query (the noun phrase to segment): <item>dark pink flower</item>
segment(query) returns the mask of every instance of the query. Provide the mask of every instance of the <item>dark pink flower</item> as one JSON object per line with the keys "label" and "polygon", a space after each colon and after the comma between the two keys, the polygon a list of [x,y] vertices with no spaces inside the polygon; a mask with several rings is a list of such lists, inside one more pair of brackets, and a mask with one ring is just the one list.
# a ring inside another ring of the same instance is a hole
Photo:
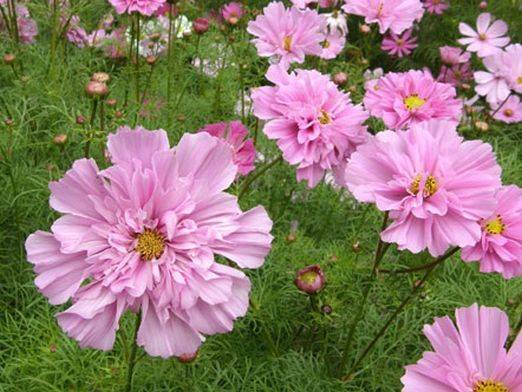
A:
{"label": "dark pink flower", "polygon": [[221,15],[224,20],[228,23],[234,25],[238,23],[244,13],[242,4],[237,2],[230,2],[222,7],[221,11]]}
{"label": "dark pink flower", "polygon": [[441,15],[445,10],[449,8],[449,4],[444,0],[425,0],[424,2],[424,6],[429,13],[434,14]]}
{"label": "dark pink flower", "polygon": [[412,36],[412,29],[409,29],[400,36],[392,32],[391,32],[383,39],[382,43],[381,48],[392,56],[396,56],[400,58],[404,56],[409,56],[412,52],[417,46],[417,38]]}

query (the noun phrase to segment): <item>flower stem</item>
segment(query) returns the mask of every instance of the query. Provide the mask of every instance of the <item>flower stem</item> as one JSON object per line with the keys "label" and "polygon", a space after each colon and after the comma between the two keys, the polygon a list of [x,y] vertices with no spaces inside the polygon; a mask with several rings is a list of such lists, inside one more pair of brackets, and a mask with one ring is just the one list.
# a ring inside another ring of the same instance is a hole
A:
{"label": "flower stem", "polygon": [[379,269],[379,272],[387,273],[392,274],[405,274],[412,273],[428,269],[434,265],[438,264],[438,259],[433,260],[435,261],[418,266],[404,269],[395,270],[383,269]]}
{"label": "flower stem", "polygon": [[342,379],[346,381],[353,379],[354,371],[357,369],[364,359],[371,351],[375,345],[385,333],[389,327],[411,300],[419,293],[430,276],[436,267],[441,264],[447,259],[457,252],[461,248],[455,247],[436,259],[425,273],[421,280],[415,285],[410,293],[402,302],[399,306],[389,317],[373,339],[363,351],[362,353],[351,367],[347,375]]}
{"label": "flower stem", "polygon": [[242,186],[238,195],[238,199],[239,199],[247,193],[251,184],[263,175],[269,170],[280,162],[281,162],[283,158],[284,157],[280,156],[279,157],[275,159],[271,162],[266,165],[252,176],[246,179]]}
{"label": "flower stem", "polygon": [[132,347],[130,355],[129,360],[127,375],[127,382],[125,392],[132,392],[132,384],[134,369],[136,362],[136,356],[138,347],[136,342],[139,328],[141,321],[141,312],[136,315],[135,327],[133,337]]}
{"label": "flower stem", "polygon": [[510,92],[510,93],[491,115],[492,118],[505,104],[511,96],[512,94],[512,92]]}
{"label": "flower stem", "polygon": [[[173,25],[173,4],[170,4],[169,9],[169,21],[168,34],[167,57],[167,107],[171,109],[172,81],[172,53]],[[169,127],[171,126],[172,110],[169,111],[169,122],[168,120]]]}
{"label": "flower stem", "polygon": [[356,329],[362,318],[368,297],[378,272],[378,268],[388,246],[385,246],[380,236],[380,233],[386,228],[388,221],[389,214],[387,211],[383,217],[381,228],[379,233],[379,238],[375,252],[373,266],[364,289],[362,301],[360,303],[355,317],[351,324],[345,346],[338,369],[339,373],[343,371],[347,364],[349,355]]}
{"label": "flower stem", "polygon": [[135,21],[135,60],[135,76],[136,102],[138,106],[140,102],[140,57],[139,52],[140,30],[140,14],[136,12]]}
{"label": "flower stem", "polygon": [[100,150],[103,157],[104,155],[104,148],[105,142],[104,144],[105,130],[105,102],[103,98],[100,103],[99,113],[100,125],[100,136],[101,134],[100,143]]}
{"label": "flower stem", "polygon": [[96,98],[92,100],[92,107],[90,121],[90,129],[88,139],[85,146],[84,151],[84,156],[87,158],[91,157],[90,156],[90,148],[91,142],[94,136],[94,123],[95,121],[98,104],[98,99]]}

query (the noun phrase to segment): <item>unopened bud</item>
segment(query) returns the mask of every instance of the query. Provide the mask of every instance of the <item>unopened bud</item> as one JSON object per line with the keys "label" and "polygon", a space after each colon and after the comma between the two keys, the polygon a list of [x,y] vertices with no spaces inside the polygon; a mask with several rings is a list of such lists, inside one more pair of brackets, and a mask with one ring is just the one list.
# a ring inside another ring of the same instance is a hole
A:
{"label": "unopened bud", "polygon": [[114,112],[114,116],[119,119],[123,117],[123,112],[119,111],[121,110],[117,110]]}
{"label": "unopened bud", "polygon": [[13,126],[14,122],[11,118],[6,118],[4,122],[5,122],[5,125],[9,127]]}
{"label": "unopened bud", "polygon": [[327,315],[331,314],[333,310],[331,306],[327,304],[326,304],[322,306],[321,309],[322,312]]}
{"label": "unopened bud", "polygon": [[479,4],[479,8],[482,10],[486,9],[488,7],[488,3],[485,1],[481,1]]}
{"label": "unopened bud", "polygon": [[198,355],[198,351],[196,351],[196,352],[188,354],[183,354],[178,357],[178,360],[182,363],[188,363],[192,362],[196,359]]}
{"label": "unopened bud", "polygon": [[299,290],[309,294],[314,294],[319,292],[324,287],[325,283],[325,279],[324,274],[320,266],[316,264],[317,265],[312,265],[299,270],[296,275],[294,282]]}
{"label": "unopened bud", "polygon": [[88,96],[95,98],[105,97],[109,92],[107,85],[103,83],[96,81],[92,81],[92,80],[87,83],[85,90]]}
{"label": "unopened bud", "polygon": [[150,66],[151,64],[151,66],[155,64],[158,58],[156,56],[150,55],[146,57],[146,61]]}
{"label": "unopened bud", "polygon": [[91,80],[96,82],[103,83],[107,84],[110,80],[110,75],[104,72],[97,72],[92,75]]}
{"label": "unopened bud", "polygon": [[355,241],[352,245],[352,250],[356,253],[360,251],[360,243],[359,241]]}
{"label": "unopened bud", "polygon": [[487,132],[489,129],[489,124],[483,121],[476,121],[475,123],[475,127],[479,130],[485,132]]}
{"label": "unopened bud", "polygon": [[366,24],[363,24],[359,26],[359,29],[361,33],[366,34],[370,33],[371,31],[371,30],[370,26]]}
{"label": "unopened bud", "polygon": [[119,102],[115,99],[108,99],[106,102],[107,105],[112,107],[117,105],[117,102]]}
{"label": "unopened bud", "polygon": [[336,85],[340,86],[345,85],[348,79],[347,74],[343,72],[338,72],[333,76],[333,80]]}
{"label": "unopened bud", "polygon": [[62,145],[66,143],[67,141],[67,135],[65,134],[59,134],[53,137],[53,143],[57,145]]}
{"label": "unopened bud", "polygon": [[203,18],[199,17],[200,18],[196,18],[193,22],[193,29],[196,34],[203,34],[209,30],[209,21],[207,18]]}
{"label": "unopened bud", "polygon": [[3,56],[3,60],[6,65],[10,65],[14,63],[16,59],[16,57],[15,55],[11,53],[8,53]]}
{"label": "unopened bud", "polygon": [[84,124],[86,120],[84,116],[83,115],[79,115],[77,116],[76,117],[76,124],[81,125],[83,125]]}
{"label": "unopened bud", "polygon": [[471,86],[469,84],[465,83],[464,82],[461,86],[462,89],[466,90],[470,90],[471,88]]}

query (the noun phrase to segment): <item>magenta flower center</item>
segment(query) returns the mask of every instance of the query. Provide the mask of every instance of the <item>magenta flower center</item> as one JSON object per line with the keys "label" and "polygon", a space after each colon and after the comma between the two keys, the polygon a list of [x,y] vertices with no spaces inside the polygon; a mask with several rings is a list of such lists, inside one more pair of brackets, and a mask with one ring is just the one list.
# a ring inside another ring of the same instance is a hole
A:
{"label": "magenta flower center", "polygon": [[285,36],[283,40],[283,49],[288,52],[291,51],[292,43],[292,37],[290,36]]}
{"label": "magenta flower center", "polygon": [[[423,192],[423,196],[426,198],[433,196],[437,192],[439,188],[438,182],[434,176],[428,175],[424,184]],[[417,195],[419,193],[421,184],[423,178],[423,174],[418,174],[413,180],[408,189],[413,195]]]}
{"label": "magenta flower center", "polygon": [[324,110],[321,110],[320,115],[318,118],[319,123],[322,125],[327,125],[331,123],[331,119],[329,114]]}
{"label": "magenta flower center", "polygon": [[498,215],[495,219],[488,221],[485,226],[485,231],[490,234],[501,234],[504,232],[505,228],[505,224],[504,224],[500,215]]}
{"label": "magenta flower center", "polygon": [[489,380],[484,380],[486,381],[479,381],[474,387],[473,392],[509,392],[509,389],[502,383]]}
{"label": "magenta flower center", "polygon": [[410,111],[416,110],[417,109],[423,106],[426,102],[425,100],[421,98],[416,94],[412,94],[404,99],[404,104],[406,108]]}
{"label": "magenta flower center", "polygon": [[163,254],[165,246],[165,237],[158,230],[145,229],[142,233],[138,234],[137,239],[137,243],[135,249],[140,255],[143,260],[149,261],[154,259],[158,259]]}

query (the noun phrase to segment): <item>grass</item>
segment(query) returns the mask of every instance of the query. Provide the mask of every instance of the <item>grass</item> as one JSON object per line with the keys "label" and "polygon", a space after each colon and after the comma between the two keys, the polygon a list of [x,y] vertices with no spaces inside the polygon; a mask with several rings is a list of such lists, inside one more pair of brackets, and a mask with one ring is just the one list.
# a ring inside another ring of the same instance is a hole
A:
{"label": "grass", "polygon": [[[295,169],[280,163],[254,184],[241,202],[244,209],[260,204],[266,206],[275,224],[273,249],[262,269],[247,272],[253,282],[252,305],[247,315],[236,323],[233,333],[208,338],[195,362],[188,364],[144,356],[137,364],[134,381],[134,391],[398,391],[404,365],[417,361],[428,345],[421,328],[435,317],[453,313],[455,308],[476,302],[506,310],[514,328],[522,313],[522,280],[507,281],[496,275],[479,273],[476,265],[461,262],[457,255],[440,267],[422,292],[386,333],[351,382],[343,383],[331,376],[329,369],[337,362],[369,271],[381,215],[323,183],[311,191],[295,181]],[[98,53],[67,46],[50,71],[48,62],[51,25],[45,0],[29,6],[39,22],[38,44],[25,47],[18,56],[24,67],[24,80],[16,79],[6,65],[0,68],[0,117],[14,119],[12,127],[0,123],[0,179],[2,198],[0,205],[0,388],[1,392],[34,391],[121,391],[124,385],[134,319],[130,313],[123,318],[114,349],[110,353],[81,349],[61,332],[52,316],[62,308],[50,306],[33,284],[34,274],[25,257],[24,240],[35,229],[47,230],[57,216],[48,208],[48,181],[59,179],[75,159],[82,157],[86,130],[74,122],[78,113],[88,117],[90,104],[82,89],[94,71],[107,71],[112,75],[111,96],[123,103],[126,87],[130,82],[126,66],[106,60]],[[184,132],[193,132],[207,123],[238,118],[234,111],[240,86],[235,65],[228,66],[215,79],[204,77],[189,65],[197,50],[195,37],[175,42],[174,64],[170,70],[161,59],[152,77],[150,115],[139,122],[148,129],[166,128],[174,145]],[[451,10],[441,18],[426,16],[420,34],[420,46],[412,58],[394,62],[378,51],[378,45],[358,33],[359,18],[351,18],[350,43],[362,49],[362,56],[349,50],[345,56],[327,66],[330,71],[345,70],[349,75],[349,85],[354,85],[353,100],[360,101],[362,94],[362,73],[366,67],[384,66],[387,71],[429,66],[438,71],[438,46],[456,44],[458,20],[472,22],[478,14],[477,1],[453,1]],[[409,292],[419,275],[380,275],[372,288],[365,316],[354,337],[350,361],[366,346],[385,319]],[[480,133],[470,127],[462,129],[467,138],[481,138],[493,144],[503,171],[504,182],[522,185],[522,126],[492,124],[489,133]],[[316,262],[324,268],[328,284],[318,297],[319,305],[328,304],[334,311],[328,315],[310,313],[309,299],[295,288],[292,280],[297,269]],[[248,65],[243,77],[246,86],[262,86],[267,62],[256,57],[244,32],[236,36],[242,60]],[[508,22],[513,43],[521,41],[522,25],[516,1],[503,0],[492,2],[489,11]],[[415,256],[392,249],[383,262],[383,269],[419,265],[428,260],[426,255]],[[84,21],[91,27],[109,7],[104,0],[75,2]],[[177,108],[153,107],[166,96],[165,73],[172,72],[177,100],[184,83],[187,87]],[[214,44],[225,40],[217,30],[204,36],[198,48],[205,57],[216,58],[231,51],[215,51]],[[133,123],[135,116],[132,105],[117,119],[114,108],[108,108],[107,130],[114,131],[118,125]],[[259,133],[258,147],[269,160],[277,156],[277,148]],[[68,140],[63,148],[52,143],[53,136],[66,133]],[[104,165],[97,139],[92,146],[95,158]],[[299,222],[294,241],[287,240],[294,222]],[[11,50],[9,41],[0,41],[0,54]],[[248,115],[247,124],[254,130],[256,119]],[[327,67],[311,60],[306,66]],[[253,9],[267,2],[249,2]],[[216,2],[202,2],[210,9]],[[196,17],[195,8],[186,12]],[[239,184],[231,189],[238,193]]]}

